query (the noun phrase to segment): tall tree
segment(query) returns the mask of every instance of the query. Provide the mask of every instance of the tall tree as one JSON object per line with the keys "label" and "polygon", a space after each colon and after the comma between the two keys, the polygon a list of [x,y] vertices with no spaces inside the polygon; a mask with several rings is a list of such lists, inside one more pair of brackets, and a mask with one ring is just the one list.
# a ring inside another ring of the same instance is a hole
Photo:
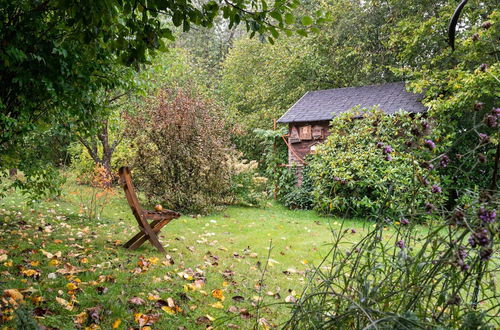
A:
{"label": "tall tree", "polygon": [[10,154],[10,163],[14,162],[12,156],[25,135],[63,117],[70,126],[77,121],[90,127],[95,121],[93,116],[101,110],[98,98],[102,91],[114,89],[120,82],[114,71],[117,64],[137,67],[148,63],[155,52],[168,49],[165,40],[174,38],[173,27],[182,26],[183,31],[188,31],[192,25],[211,27],[216,16],[221,15],[228,21],[231,29],[242,23],[253,35],[263,35],[273,41],[281,30],[288,30],[283,16],[298,4],[298,0],[278,0],[269,5],[259,0],[212,0],[200,4],[190,0],[159,1],[143,0],[104,0],[100,1],[86,0],[76,2],[69,0],[0,0],[0,170],[6,167],[5,155]]}

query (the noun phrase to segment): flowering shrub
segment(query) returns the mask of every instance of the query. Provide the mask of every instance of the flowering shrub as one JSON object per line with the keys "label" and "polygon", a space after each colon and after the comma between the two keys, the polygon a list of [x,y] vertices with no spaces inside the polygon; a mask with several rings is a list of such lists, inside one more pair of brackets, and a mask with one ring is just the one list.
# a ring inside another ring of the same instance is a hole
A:
{"label": "flowering shrub", "polygon": [[[428,215],[434,208],[439,208],[445,198],[442,193],[439,176],[429,160],[438,157],[435,144],[430,137],[430,123],[418,114],[413,119],[409,114],[401,113],[389,116],[377,109],[362,111],[363,119],[352,119],[360,116],[360,110],[356,109],[351,112],[335,118],[331,122],[331,134],[324,143],[318,146],[316,153],[309,163],[315,207],[319,212],[326,214],[338,214],[354,216],[365,216],[369,214],[380,214],[393,217],[404,216],[415,213],[418,208],[428,204]],[[421,184],[417,193],[409,188],[416,182]],[[427,217],[425,213],[420,216],[422,220]]]}
{"label": "flowering shrub", "polygon": [[[354,244],[348,236],[354,234],[348,227],[335,231],[331,251],[309,274],[309,280],[298,300],[292,304],[292,314],[284,328],[301,329],[331,328],[354,329],[419,329],[441,328],[452,329],[491,329],[500,327],[498,316],[500,301],[497,292],[499,226],[497,212],[500,202],[498,189],[478,188],[461,190],[453,201],[454,209],[447,209],[436,203],[443,191],[439,183],[430,184],[432,174],[437,167],[454,168],[454,176],[461,177],[461,161],[465,164],[477,158],[480,148],[473,148],[459,160],[450,160],[446,153],[436,154],[441,145],[428,137],[428,122],[417,117],[413,120],[398,119],[400,127],[406,128],[409,134],[395,130],[397,137],[390,142],[374,128],[369,135],[381,143],[372,143],[373,154],[363,149],[370,157],[362,160],[377,162],[380,166],[409,158],[413,161],[412,172],[405,167],[384,169],[384,177],[378,179],[380,183],[391,185],[392,189],[381,189],[377,192],[384,203],[377,206],[373,212],[367,212],[364,216],[374,223],[367,233]],[[353,187],[343,188],[351,180],[363,179],[360,184],[377,182],[364,179],[373,177],[359,175],[368,163],[359,163],[359,158],[349,155],[343,158],[353,170],[348,175],[334,179],[341,187],[329,186],[337,194],[358,193]],[[334,154],[341,156],[351,149],[342,137],[333,136],[321,152],[333,152],[333,145],[342,151]],[[333,121],[341,127],[349,127],[359,138],[359,132],[348,118]],[[426,229],[416,225],[425,213],[433,213]],[[320,154],[311,164],[314,170],[322,169],[325,154]],[[410,180],[401,182],[400,176],[391,176],[392,171],[398,173],[402,168]],[[372,121],[371,115],[354,124],[362,128]],[[396,143],[402,137],[407,148],[403,158],[401,145]],[[386,217],[386,210],[391,210],[394,219]],[[349,171],[338,163],[334,163],[345,173]],[[493,187],[497,177],[493,175],[490,179]],[[418,199],[423,192],[427,198]],[[368,144],[371,139],[367,137],[363,140]],[[410,200],[412,196],[416,200],[412,205]],[[397,186],[407,184],[406,189]]]}
{"label": "flowering shrub", "polygon": [[127,116],[128,125],[127,134],[132,139],[136,150],[133,161],[133,170],[134,180],[138,188],[143,191],[151,203],[160,203],[171,209],[188,212],[204,213],[226,202],[231,189],[231,170],[227,158],[229,140],[223,122],[216,112],[215,106],[201,97],[183,88],[183,90],[173,88],[160,90],[156,96],[149,99],[146,108]]}

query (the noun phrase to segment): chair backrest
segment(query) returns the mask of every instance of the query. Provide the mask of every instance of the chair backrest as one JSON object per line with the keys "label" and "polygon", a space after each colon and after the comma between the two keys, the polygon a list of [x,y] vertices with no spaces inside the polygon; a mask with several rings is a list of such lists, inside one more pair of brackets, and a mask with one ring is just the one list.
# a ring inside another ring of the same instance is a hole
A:
{"label": "chair backrest", "polygon": [[131,178],[130,169],[127,167],[121,167],[119,170],[120,183],[124,189],[127,201],[133,212],[136,218],[142,222],[143,220],[143,212],[138,200],[133,183]]}

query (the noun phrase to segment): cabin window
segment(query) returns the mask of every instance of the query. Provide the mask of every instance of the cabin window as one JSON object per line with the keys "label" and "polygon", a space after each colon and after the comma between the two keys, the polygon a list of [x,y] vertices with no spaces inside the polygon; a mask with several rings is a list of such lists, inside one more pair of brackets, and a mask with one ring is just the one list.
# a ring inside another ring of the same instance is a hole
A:
{"label": "cabin window", "polygon": [[312,131],[312,135],[313,139],[318,140],[324,139],[323,138],[323,128],[321,126],[317,125],[313,127]]}
{"label": "cabin window", "polygon": [[308,125],[300,127],[300,139],[303,140],[312,140],[312,129],[311,125]]}
{"label": "cabin window", "polygon": [[292,126],[290,133],[289,139],[290,143],[296,143],[300,142],[300,139],[298,131],[296,127],[294,126]]}

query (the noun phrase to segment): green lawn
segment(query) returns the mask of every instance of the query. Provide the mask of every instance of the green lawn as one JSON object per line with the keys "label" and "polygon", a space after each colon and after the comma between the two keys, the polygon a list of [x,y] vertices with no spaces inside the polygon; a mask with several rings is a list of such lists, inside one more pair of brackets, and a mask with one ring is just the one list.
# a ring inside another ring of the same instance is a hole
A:
{"label": "green lawn", "polygon": [[[277,326],[289,317],[286,301],[299,294],[305,282],[304,274],[311,266],[320,262],[329,249],[331,229],[355,228],[348,236],[353,243],[372,225],[362,221],[344,221],[340,219],[320,217],[311,211],[291,211],[271,202],[264,208],[230,207],[222,212],[202,217],[183,216],[162,229],[161,241],[168,251],[168,257],[161,255],[148,242],[136,251],[126,251],[119,245],[137,233],[136,223],[121,191],[117,189],[100,220],[90,221],[81,215],[81,196],[88,198],[90,189],[69,183],[60,199],[29,205],[15,192],[0,201],[0,285],[2,290],[15,289],[21,293],[27,306],[38,315],[37,322],[46,326],[63,329],[71,329],[78,325],[107,329],[119,323],[117,328],[125,329],[151,323],[153,328],[162,329],[184,326],[188,329],[205,327],[210,324],[218,328],[227,328],[229,324],[245,328],[252,328],[260,318],[263,325]],[[1,316],[7,326],[14,326],[11,310],[4,307]],[[267,271],[261,281],[267,263]]]}

